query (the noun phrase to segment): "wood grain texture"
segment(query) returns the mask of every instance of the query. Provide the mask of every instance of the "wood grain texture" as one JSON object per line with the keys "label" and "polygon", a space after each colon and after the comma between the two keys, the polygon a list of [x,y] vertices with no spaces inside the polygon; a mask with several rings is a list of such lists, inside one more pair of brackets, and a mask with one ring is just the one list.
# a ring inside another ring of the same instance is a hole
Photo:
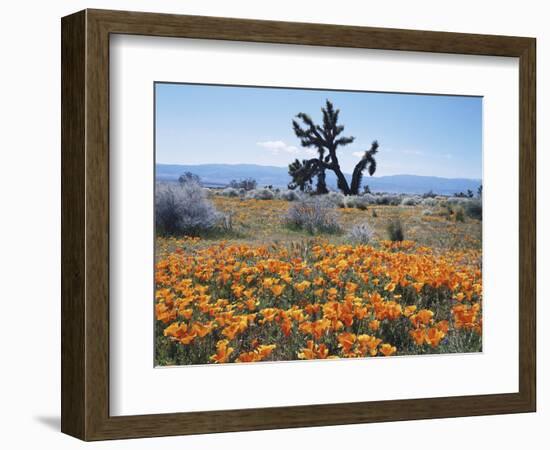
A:
{"label": "wood grain texture", "polygon": [[188,16],[165,14],[98,10],[88,10],[89,17],[97,18],[113,33],[133,34],[137,35],[179,37],[273,43],[393,50],[468,54],[473,55],[520,56],[530,38],[427,31],[332,25],[309,23],[297,23],[261,20],[251,20],[198,16]]}
{"label": "wood grain texture", "polygon": [[61,427],[63,432],[80,437],[84,435],[85,428],[83,412],[85,408],[85,312],[85,248],[84,244],[85,228],[85,175],[84,171],[85,147],[85,12],[80,12],[63,19],[61,56],[62,62],[62,113],[61,144],[62,142],[61,179],[62,202],[61,206],[62,254],[62,276],[61,280],[62,300],[61,310],[62,316],[61,343],[62,362],[61,379],[62,386]]}
{"label": "wood grain texture", "polygon": [[519,346],[520,392],[531,406],[533,411],[536,409],[536,42],[533,38],[526,47],[520,58],[519,151],[519,185],[519,302]]}
{"label": "wood grain texture", "polygon": [[[110,439],[375,422],[535,411],[536,402],[535,282],[536,232],[535,154],[536,142],[535,107],[535,39],[528,38],[294,23],[113,11],[87,10],[62,19],[62,347],[62,431],[85,440]],[[519,392],[507,394],[286,407],[117,417],[109,417],[109,35],[113,33],[290,44],[518,57],[520,62],[520,206],[520,316]]]}
{"label": "wood grain texture", "polygon": [[86,156],[85,160],[86,192],[86,263],[87,267],[86,280],[86,368],[87,372],[86,389],[86,406],[85,415],[87,427],[86,440],[108,420],[109,358],[109,165],[109,32],[102,29],[102,22],[87,13],[86,66]]}

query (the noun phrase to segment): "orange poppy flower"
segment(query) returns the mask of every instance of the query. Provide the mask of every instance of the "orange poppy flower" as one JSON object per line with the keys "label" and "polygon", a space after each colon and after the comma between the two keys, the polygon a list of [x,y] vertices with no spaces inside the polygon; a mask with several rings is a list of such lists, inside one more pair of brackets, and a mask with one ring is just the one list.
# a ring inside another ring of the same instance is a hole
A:
{"label": "orange poppy flower", "polygon": [[375,319],[370,321],[368,326],[371,331],[375,331],[379,329],[380,325],[380,321]]}
{"label": "orange poppy flower", "polygon": [[264,324],[265,322],[269,322],[273,321],[279,312],[279,310],[275,308],[265,308],[260,311],[264,319],[259,321],[260,324]]}
{"label": "orange poppy flower", "polygon": [[283,333],[287,338],[291,333],[292,329],[292,322],[291,320],[287,318],[282,321],[280,325]]}
{"label": "orange poppy flower", "polygon": [[449,321],[447,320],[442,320],[437,323],[436,326],[439,330],[446,334],[447,332],[448,334],[449,326]]}
{"label": "orange poppy flower", "polygon": [[426,343],[432,346],[433,347],[437,347],[442,339],[445,337],[445,333],[444,333],[436,328],[433,327],[428,329],[426,333],[425,338]]}
{"label": "orange poppy flower", "polygon": [[203,338],[207,335],[212,331],[212,323],[204,324],[203,324],[199,322],[195,322],[192,326],[192,330],[201,338]]}
{"label": "orange poppy flower", "polygon": [[299,292],[302,293],[308,288],[311,286],[311,282],[305,280],[301,282],[294,284],[294,288]]}
{"label": "orange poppy flower", "polygon": [[270,288],[274,296],[275,295],[277,297],[281,295],[285,288],[285,286],[283,285],[276,284],[272,286]]}
{"label": "orange poppy flower", "polygon": [[431,321],[434,315],[434,314],[431,310],[423,309],[410,317],[410,320],[416,328],[422,325],[428,325]]}
{"label": "orange poppy flower", "polygon": [[373,336],[364,334],[357,336],[357,340],[359,344],[361,354],[365,355],[368,351],[371,356],[375,356],[377,353],[377,349],[378,345],[382,342],[381,339],[377,338]]}
{"label": "orange poppy flower", "polygon": [[425,341],[425,330],[421,328],[416,328],[418,329],[412,330],[409,333],[417,345],[422,345]]}
{"label": "orange poppy flower", "polygon": [[390,356],[396,353],[397,350],[395,346],[391,346],[391,345],[387,343],[380,345],[380,352],[385,356]]}
{"label": "orange poppy flower", "polygon": [[230,355],[233,353],[234,349],[228,346],[229,342],[228,340],[219,340],[216,345],[216,354],[210,356],[210,360],[216,363],[224,363],[228,361]]}
{"label": "orange poppy flower", "polygon": [[412,305],[405,307],[404,312],[405,313],[403,313],[405,317],[409,317],[417,310],[417,306],[415,305]]}
{"label": "orange poppy flower", "polygon": [[316,345],[312,340],[307,340],[307,348],[302,348],[300,352],[296,353],[299,359],[326,359],[328,356],[328,349],[325,344]]}
{"label": "orange poppy flower", "polygon": [[343,348],[344,353],[349,353],[354,344],[356,340],[356,335],[352,333],[346,332],[339,334],[337,338],[339,343],[339,347]]}
{"label": "orange poppy flower", "polygon": [[246,306],[247,307],[249,311],[253,311],[259,303],[256,299],[251,297],[252,298],[248,298],[245,302]]}

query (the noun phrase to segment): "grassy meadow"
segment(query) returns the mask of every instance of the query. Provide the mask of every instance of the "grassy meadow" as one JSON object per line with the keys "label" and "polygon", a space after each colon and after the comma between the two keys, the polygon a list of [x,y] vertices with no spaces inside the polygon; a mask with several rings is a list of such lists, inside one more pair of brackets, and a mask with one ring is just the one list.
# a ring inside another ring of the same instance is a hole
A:
{"label": "grassy meadow", "polygon": [[[481,351],[482,309],[482,240],[481,201],[475,198],[386,194],[364,194],[347,196],[334,192],[320,196],[279,189],[208,189],[189,182],[188,185],[161,186],[156,211],[166,215],[157,220],[155,283],[156,365],[177,365],[413,355]],[[173,210],[181,194],[188,201],[186,217],[197,216],[198,220],[171,229],[177,215]]]}

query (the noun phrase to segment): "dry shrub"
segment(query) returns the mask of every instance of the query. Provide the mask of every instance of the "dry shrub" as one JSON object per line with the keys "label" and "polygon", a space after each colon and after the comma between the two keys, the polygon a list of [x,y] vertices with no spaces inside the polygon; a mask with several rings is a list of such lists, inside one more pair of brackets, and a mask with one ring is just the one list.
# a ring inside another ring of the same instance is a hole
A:
{"label": "dry shrub", "polygon": [[186,183],[175,185],[161,184],[157,185],[155,197],[155,221],[157,232],[164,235],[198,235],[215,227],[221,216],[207,198],[206,194],[199,184],[194,181],[187,181]]}
{"label": "dry shrub", "polygon": [[342,230],[338,222],[338,217],[332,204],[317,197],[313,197],[308,199],[298,201],[293,203],[289,209],[285,221],[287,225],[291,228],[305,231],[311,234],[326,233],[337,233]]}
{"label": "dry shrub", "polygon": [[362,222],[364,223],[357,224],[352,227],[347,236],[350,241],[357,244],[365,245],[371,242],[374,238],[374,231],[370,225],[366,222]]}
{"label": "dry shrub", "polygon": [[388,237],[392,242],[400,241],[404,241],[404,228],[401,221],[398,217],[397,219],[393,219],[389,222],[387,227]]}

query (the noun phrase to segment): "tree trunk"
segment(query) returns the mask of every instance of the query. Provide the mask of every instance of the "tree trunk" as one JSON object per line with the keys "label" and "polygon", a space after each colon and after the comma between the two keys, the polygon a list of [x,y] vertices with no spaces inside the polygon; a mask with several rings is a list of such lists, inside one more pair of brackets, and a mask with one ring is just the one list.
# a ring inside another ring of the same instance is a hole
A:
{"label": "tree trunk", "polygon": [[328,149],[331,161],[327,167],[334,171],[336,175],[338,180],[337,184],[339,189],[341,190],[344,195],[350,195],[350,191],[348,183],[345,177],[340,168],[337,156],[336,155],[336,147],[331,145]]}
{"label": "tree trunk", "polygon": [[328,193],[328,189],[326,183],[326,176],[325,169],[321,167],[320,171],[317,176],[317,181],[316,190],[317,194],[326,194]]}
{"label": "tree trunk", "polygon": [[351,185],[350,189],[351,195],[358,195],[360,187],[361,179],[361,171],[357,165],[353,171]]}
{"label": "tree trunk", "polygon": [[338,187],[342,192],[346,196],[351,194],[348,183],[346,179],[339,166],[336,166],[332,168],[338,179]]}

